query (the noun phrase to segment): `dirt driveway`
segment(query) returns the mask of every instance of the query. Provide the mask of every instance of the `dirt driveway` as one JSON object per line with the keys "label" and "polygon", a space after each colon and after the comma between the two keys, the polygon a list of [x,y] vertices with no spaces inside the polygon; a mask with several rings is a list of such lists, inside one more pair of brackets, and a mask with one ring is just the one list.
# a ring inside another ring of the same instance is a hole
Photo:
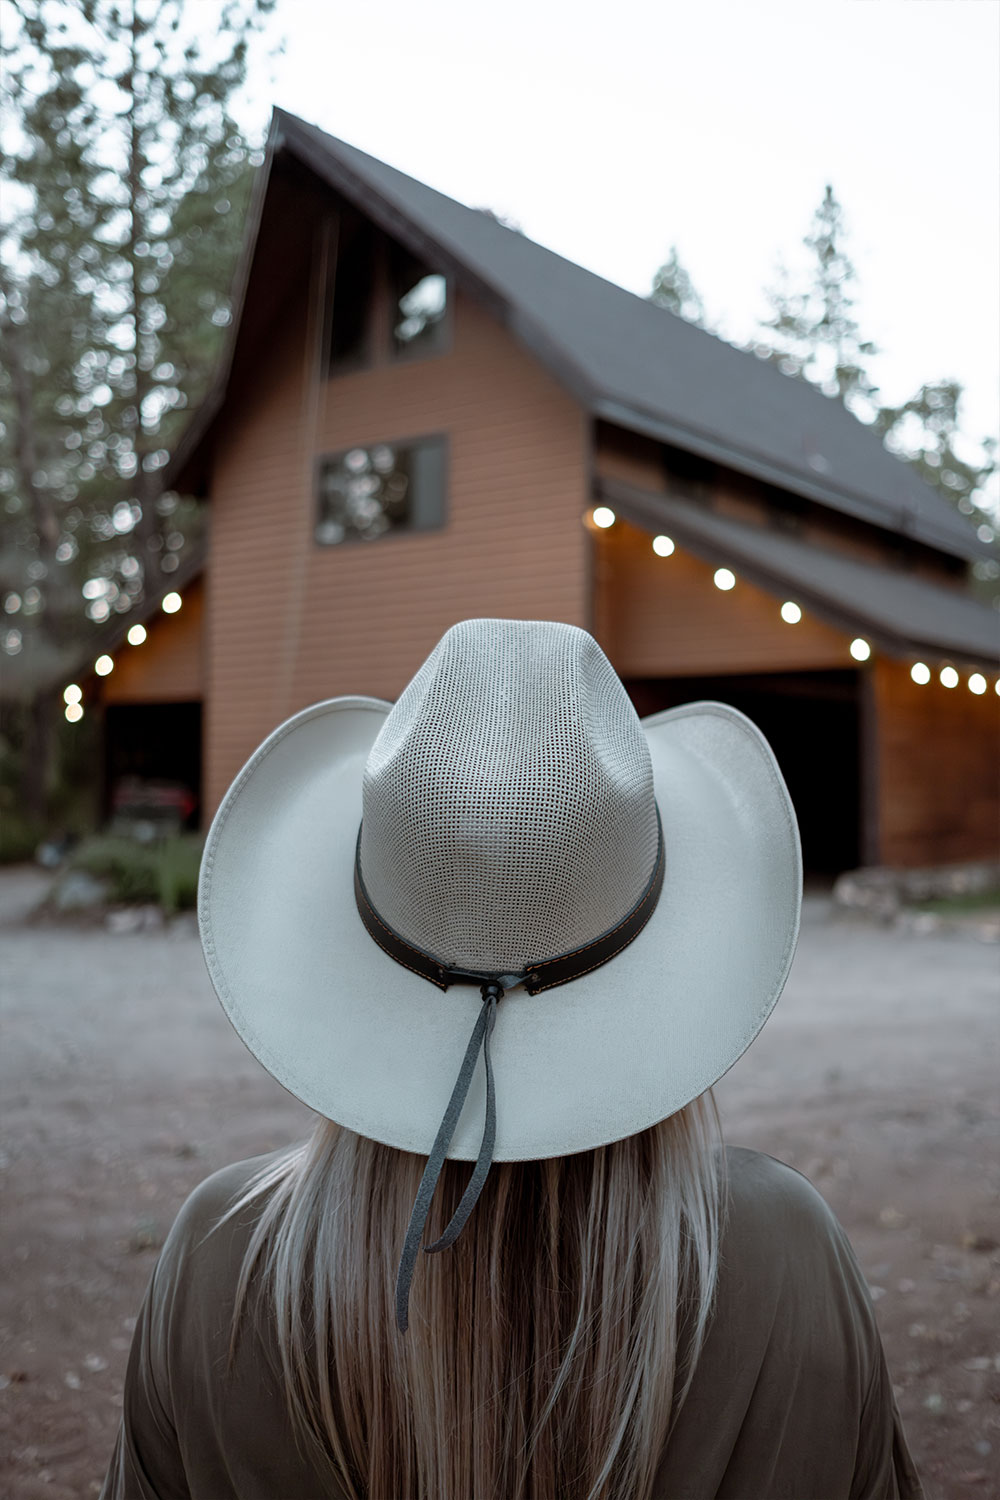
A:
{"label": "dirt driveway", "polygon": [[[24,1500],[81,1500],[97,1494],[119,1417],[121,1388],[133,1320],[164,1234],[184,1197],[201,1178],[228,1161],[262,1152],[304,1134],[311,1116],[264,1073],[232,1032],[208,984],[192,925],[120,935],[96,928],[30,926],[20,918],[38,888],[36,874],[0,870],[2,1193],[0,1324],[0,1493]],[[771,1152],[803,1170],[826,1195],[851,1236],[873,1291],[903,1418],[931,1500],[983,1500],[1000,1492],[1000,947],[966,935],[898,933],[837,918],[818,897],[808,902],[799,951],[783,1000],[762,1035],[717,1089],[728,1139]]]}

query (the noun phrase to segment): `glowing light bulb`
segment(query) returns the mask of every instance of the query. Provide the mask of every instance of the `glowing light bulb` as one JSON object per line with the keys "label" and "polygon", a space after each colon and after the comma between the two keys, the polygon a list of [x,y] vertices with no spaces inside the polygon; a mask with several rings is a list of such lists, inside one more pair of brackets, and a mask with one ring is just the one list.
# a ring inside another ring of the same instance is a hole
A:
{"label": "glowing light bulb", "polygon": [[871,654],[871,648],[869,643],[864,639],[859,637],[852,641],[849,649],[852,658],[860,662],[868,660]]}
{"label": "glowing light bulb", "polygon": [[653,539],[652,546],[655,553],[659,556],[665,557],[670,555],[674,552],[675,548],[674,542],[668,536],[662,535],[658,535]]}
{"label": "glowing light bulb", "polygon": [[80,702],[71,702],[66,705],[65,710],[65,716],[68,721],[72,723],[78,722],[83,716],[84,711]]}
{"label": "glowing light bulb", "polygon": [[101,676],[106,676],[112,672],[114,665],[113,659],[105,653],[96,660],[94,669],[97,674]]}
{"label": "glowing light bulb", "polygon": [[64,691],[63,696],[65,704],[69,705],[79,703],[82,698],[82,689],[75,683],[67,686]]}
{"label": "glowing light bulb", "polygon": [[605,530],[614,524],[616,519],[615,512],[607,506],[601,506],[596,508],[593,512],[592,518],[595,525]]}
{"label": "glowing light bulb", "polygon": [[723,591],[731,590],[735,586],[736,578],[732,571],[723,567],[715,571],[713,580],[716,587]]}
{"label": "glowing light bulb", "polygon": [[910,673],[911,679],[916,683],[920,685],[925,685],[930,681],[931,675],[929,667],[924,662],[916,662],[911,668]]}
{"label": "glowing light bulb", "polygon": [[987,684],[985,676],[979,673],[972,673],[968,680],[968,687],[974,694],[979,695],[985,694],[987,688]]}
{"label": "glowing light bulb", "polygon": [[782,619],[788,623],[798,623],[802,617],[802,612],[800,606],[796,603],[792,601],[787,601],[782,604],[780,612]]}
{"label": "glowing light bulb", "polygon": [[138,645],[143,643],[147,637],[147,633],[145,627],[141,624],[137,623],[130,627],[127,636],[128,642],[133,645]]}
{"label": "glowing light bulb", "polygon": [[939,679],[942,685],[950,689],[956,687],[959,681],[959,675],[955,668],[951,666],[946,666],[939,672]]}

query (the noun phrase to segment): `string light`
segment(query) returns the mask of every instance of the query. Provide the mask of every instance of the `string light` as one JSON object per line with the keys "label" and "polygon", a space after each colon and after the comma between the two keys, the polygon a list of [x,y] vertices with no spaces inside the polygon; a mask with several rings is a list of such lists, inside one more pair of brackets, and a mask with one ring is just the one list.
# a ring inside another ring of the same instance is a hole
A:
{"label": "string light", "polygon": [[[725,592],[732,590],[736,583],[736,576],[729,568],[721,567],[714,571],[713,582],[717,588]],[[872,654],[870,643],[862,637],[855,637],[850,644],[849,650],[853,659],[862,662],[869,660]],[[800,623],[803,609],[795,602],[787,599],[780,607],[781,619],[790,624]],[[931,681],[931,669],[924,661],[917,661],[910,667],[910,677],[915,684],[926,685]],[[659,556],[670,556],[676,549],[672,539],[665,535],[656,535],[652,541],[653,550]],[[606,528],[615,523],[615,513],[607,507],[599,507],[592,512],[592,521],[599,527]],[[974,672],[968,678],[968,689],[979,697],[988,691],[988,680],[982,673]],[[947,688],[955,688],[961,679],[954,666],[946,665],[940,670],[939,681]],[[994,690],[1000,697],[1000,676],[994,681]],[[169,607],[164,599],[164,608]]]}
{"label": "string light", "polygon": [[109,655],[105,654],[96,659],[94,669],[98,676],[107,676],[112,672],[114,665],[113,659]]}
{"label": "string light", "polygon": [[63,698],[65,704],[70,705],[79,703],[82,698],[82,690],[79,685],[74,683],[69,685],[64,689]]}
{"label": "string light", "polygon": [[127,636],[128,642],[134,646],[142,644],[147,639],[147,633],[145,628],[142,624],[138,623],[130,627]]}
{"label": "string light", "polygon": [[[607,506],[600,506],[595,509],[592,514],[592,518],[595,525],[602,529],[606,529],[612,526],[616,519],[615,512]],[[166,599],[164,602],[164,608],[166,608]]]}
{"label": "string light", "polygon": [[65,717],[69,722],[74,723],[82,719],[84,711],[81,704],[77,701],[67,703],[65,710]]}
{"label": "string light", "polygon": [[182,601],[180,594],[176,592],[170,592],[162,600],[162,608],[165,613],[172,614],[177,612],[181,609]]}

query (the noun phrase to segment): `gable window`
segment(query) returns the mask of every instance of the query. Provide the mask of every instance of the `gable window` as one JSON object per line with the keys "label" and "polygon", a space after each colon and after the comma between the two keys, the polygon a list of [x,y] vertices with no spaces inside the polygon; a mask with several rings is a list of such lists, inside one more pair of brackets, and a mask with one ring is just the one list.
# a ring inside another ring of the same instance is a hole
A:
{"label": "gable window", "polygon": [[398,358],[430,354],[442,351],[447,343],[447,282],[445,276],[435,272],[425,263],[397,243],[389,245],[390,316],[392,321],[391,344],[393,355]]}
{"label": "gable window", "polygon": [[372,318],[375,282],[376,244],[374,225],[351,210],[346,209],[340,214],[335,244],[336,257],[332,288],[332,304],[330,314],[329,373],[340,373],[365,367],[372,361]]}
{"label": "gable window", "polygon": [[322,545],[335,545],[350,541],[371,541],[397,530],[419,531],[443,526],[445,517],[447,441],[442,435],[395,443],[378,443],[367,447],[357,446],[320,459],[318,474],[318,504],[315,538]]}

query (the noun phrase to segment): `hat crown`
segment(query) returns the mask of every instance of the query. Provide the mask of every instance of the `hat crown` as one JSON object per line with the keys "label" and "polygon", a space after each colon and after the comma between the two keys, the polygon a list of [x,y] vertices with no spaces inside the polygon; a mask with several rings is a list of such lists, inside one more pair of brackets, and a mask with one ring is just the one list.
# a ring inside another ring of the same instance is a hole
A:
{"label": "hat crown", "polygon": [[593,940],[627,914],[644,892],[655,861],[658,835],[650,755],[642,726],[621,682],[594,638],[579,628],[554,622],[481,619],[463,621],[447,632],[393,706],[370,752],[364,776],[361,869],[371,901],[382,918],[407,940],[447,964],[480,971],[515,972]]}

